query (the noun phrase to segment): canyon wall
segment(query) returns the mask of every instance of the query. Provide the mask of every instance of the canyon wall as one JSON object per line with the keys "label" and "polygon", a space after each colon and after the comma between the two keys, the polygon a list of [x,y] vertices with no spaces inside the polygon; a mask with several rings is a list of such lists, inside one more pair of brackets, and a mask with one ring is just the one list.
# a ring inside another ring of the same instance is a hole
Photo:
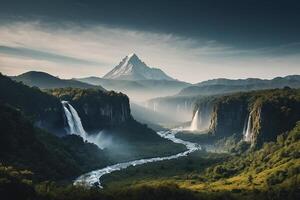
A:
{"label": "canyon wall", "polygon": [[300,118],[300,90],[294,89],[286,88],[284,89],[277,89],[234,94],[222,97],[216,102],[214,106],[210,128],[210,133],[218,137],[227,137],[237,133],[244,141],[249,142],[253,145],[261,145],[267,141],[274,141],[278,135],[291,129]]}
{"label": "canyon wall", "polygon": [[195,105],[193,111],[193,119],[194,119],[196,112],[198,115],[198,125],[197,129],[200,131],[204,131],[209,129],[211,122],[213,111],[213,109],[217,99],[217,97],[213,96],[209,96],[211,97],[202,97],[198,99],[195,103]]}
{"label": "canyon wall", "polygon": [[76,110],[81,119],[82,123],[84,127],[87,131],[98,131],[102,129],[107,128],[118,126],[122,124],[131,119],[129,100],[127,96],[121,93],[117,93],[112,91],[108,92],[98,90],[94,89],[78,89],[68,88],[66,89],[58,89],[50,90],[51,94],[52,94],[62,100],[68,101]]}

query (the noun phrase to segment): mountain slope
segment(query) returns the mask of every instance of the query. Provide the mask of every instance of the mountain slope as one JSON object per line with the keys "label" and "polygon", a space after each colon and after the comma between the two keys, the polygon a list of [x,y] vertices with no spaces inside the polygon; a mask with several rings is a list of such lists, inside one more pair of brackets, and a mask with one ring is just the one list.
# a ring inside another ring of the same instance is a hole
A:
{"label": "mountain slope", "polygon": [[58,99],[51,95],[44,92],[37,88],[33,88],[18,82],[12,80],[8,77],[4,76],[0,74],[0,103],[4,104],[8,104],[22,111],[26,117],[29,117],[32,122],[39,127],[55,133],[60,132],[58,133],[64,132],[64,119],[62,114],[63,112],[62,108],[61,103]]}
{"label": "mountain slope", "polygon": [[300,152],[300,122],[290,131],[282,134],[278,136],[276,141],[267,143],[260,149],[255,150],[235,155],[216,154],[201,152],[195,152],[184,158],[145,165],[138,166],[119,171],[103,177],[103,181],[107,188],[144,188],[147,186],[154,187],[158,187],[162,184],[176,184],[178,188],[186,189],[197,192],[199,199],[230,199],[234,200],[245,199],[292,199],[290,200],[299,199],[300,193],[299,186]]}
{"label": "mountain slope", "polygon": [[96,86],[85,83],[75,80],[66,80],[55,77],[49,74],[44,72],[30,71],[20,75],[12,77],[11,78],[16,81],[21,82],[29,86],[34,86],[38,87],[42,89],[61,88],[69,87],[78,88],[97,88],[102,90],[106,90],[100,86]]}
{"label": "mountain slope", "polygon": [[132,80],[174,80],[174,79],[167,75],[161,70],[157,68],[152,68],[148,67],[145,63],[140,60],[136,54],[131,54],[127,56],[120,62],[120,63],[104,76],[102,78],[109,79]]}
{"label": "mountain slope", "polygon": [[215,79],[202,82],[185,88],[180,91],[178,95],[183,96],[204,95],[208,95],[223,94],[236,92],[256,90],[267,89],[278,88],[282,88],[286,86],[294,88],[300,88],[300,75],[291,75],[284,77],[277,77],[271,80],[251,78],[247,79],[239,79],[235,80],[229,79]]}
{"label": "mountain slope", "polygon": [[300,81],[300,75],[288,75],[290,76],[281,77],[277,77],[273,79],[270,80],[266,79],[253,78],[241,79],[228,79],[222,78],[209,80],[201,82],[196,84],[197,86],[212,85],[245,85],[264,84],[268,84],[275,85],[277,84],[282,86],[282,84],[284,84],[296,82]]}
{"label": "mountain slope", "polygon": [[12,165],[19,168],[32,170],[35,174],[35,178],[39,180],[49,179],[52,180],[59,180],[73,178],[84,172],[107,165],[108,161],[102,150],[101,150],[95,145],[89,143],[85,143],[79,136],[71,135],[61,138],[57,137],[40,129],[34,127],[31,122],[22,115],[22,113],[11,106],[0,104],[0,128],[1,132],[0,137],[0,159],[3,164]]}

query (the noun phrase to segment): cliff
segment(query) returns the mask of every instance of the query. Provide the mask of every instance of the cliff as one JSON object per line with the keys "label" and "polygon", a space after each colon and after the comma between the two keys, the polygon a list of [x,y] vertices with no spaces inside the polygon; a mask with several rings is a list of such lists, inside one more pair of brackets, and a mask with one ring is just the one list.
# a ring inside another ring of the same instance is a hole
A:
{"label": "cliff", "polygon": [[69,101],[69,102],[76,110],[81,119],[82,123],[84,127],[87,131],[98,131],[103,129],[117,126],[121,125],[130,119],[131,119],[129,100],[127,96],[121,93],[117,93],[113,91],[108,92],[95,89],[83,89],[65,88],[63,89],[57,89],[49,90],[49,93],[57,97],[61,100]]}
{"label": "cliff", "polygon": [[300,90],[288,89],[289,88],[281,90],[272,90],[267,93],[262,95],[258,95],[252,107],[252,124],[250,131],[252,134],[251,142],[260,145],[264,144],[262,142],[274,141],[278,135],[282,133],[290,130],[294,127],[296,123],[300,118]]}
{"label": "cliff", "polygon": [[130,111],[129,100],[127,96],[123,94],[111,91],[109,92],[96,89],[74,89],[70,88],[58,89],[52,89],[47,92],[43,91],[36,87],[30,87],[12,80],[8,77],[0,75],[0,103],[4,104],[8,104],[22,111],[26,117],[28,117],[34,125],[58,135],[64,135],[66,125],[65,120],[65,115],[62,107],[61,100],[67,100],[74,106],[82,120],[83,125],[86,129],[88,131],[98,130],[119,125],[131,118]]}
{"label": "cliff", "polygon": [[227,137],[237,133],[244,141],[249,142],[253,145],[261,145],[267,141],[274,141],[279,133],[280,134],[291,129],[300,118],[300,90],[294,89],[287,88],[283,89],[277,89],[235,94],[219,98],[214,107],[210,129],[210,133],[218,137]]}
{"label": "cliff", "polygon": [[225,137],[230,136],[236,133],[242,133],[247,116],[248,110],[248,95],[244,94],[240,94],[242,95],[236,95],[221,97],[217,100],[214,106],[212,116],[210,127],[210,132],[217,136]]}
{"label": "cliff", "polygon": [[214,106],[218,98],[219,97],[215,96],[204,97],[206,96],[198,98],[198,99],[195,103],[195,105],[193,111],[193,118],[194,118],[196,113],[198,113],[198,129],[201,131],[205,131],[209,129],[211,122],[213,111]]}

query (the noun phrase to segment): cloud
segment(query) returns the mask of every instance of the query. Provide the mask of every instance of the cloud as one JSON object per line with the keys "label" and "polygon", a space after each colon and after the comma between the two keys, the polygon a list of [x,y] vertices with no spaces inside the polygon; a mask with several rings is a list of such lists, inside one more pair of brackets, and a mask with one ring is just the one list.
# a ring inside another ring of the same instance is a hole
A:
{"label": "cloud", "polygon": [[69,63],[76,64],[99,65],[100,63],[89,61],[72,57],[66,56],[61,55],[52,53],[44,52],[45,51],[34,50],[22,47],[16,47],[0,46],[0,53],[5,54],[12,55],[20,57],[26,57],[33,58],[39,60],[47,60],[60,63]]}
{"label": "cloud", "polygon": [[[67,23],[58,27],[36,21],[36,22],[19,23],[17,22],[0,26],[0,72],[11,75],[29,70],[40,70],[50,72],[65,78],[89,76],[99,76],[103,75],[113,67],[118,64],[123,57],[130,53],[135,52],[144,61],[150,66],[160,68],[175,78],[191,82],[197,82],[211,78],[224,77],[230,78],[259,77],[270,78],[274,76],[300,73],[298,65],[299,58],[287,49],[299,47],[298,43],[284,45],[276,47],[268,47],[250,50],[233,48],[235,47],[222,44],[215,40],[195,40],[190,38],[180,37],[176,35],[132,30],[123,28],[114,28],[103,25],[89,25],[83,26]],[[286,54],[283,56],[275,52],[285,50]]]}

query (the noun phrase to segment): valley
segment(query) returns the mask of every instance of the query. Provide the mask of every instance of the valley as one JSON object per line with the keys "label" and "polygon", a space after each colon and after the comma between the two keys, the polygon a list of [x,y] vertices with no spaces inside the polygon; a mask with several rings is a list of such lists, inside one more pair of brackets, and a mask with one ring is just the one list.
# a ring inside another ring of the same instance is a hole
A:
{"label": "valley", "polygon": [[[291,199],[299,195],[299,180],[298,173],[300,165],[299,153],[300,90],[286,86],[281,88],[254,90],[250,89],[246,92],[236,92],[207,94],[184,96],[175,93],[173,96],[154,98],[138,103],[130,102],[132,98],[122,93],[108,90],[96,84],[71,87],[66,83],[65,87],[55,88],[47,85],[48,79],[40,86],[40,78],[47,77],[57,82],[58,79],[44,73],[29,72],[25,82],[15,82],[22,80],[1,75],[0,79],[1,85],[1,128],[6,134],[1,136],[2,147],[1,162],[2,175],[7,180],[14,180],[11,186],[1,181],[2,187],[13,188],[17,184],[25,190],[31,190],[30,194],[39,199],[44,199],[46,195],[55,200],[54,194],[61,192],[68,194],[72,191],[81,193],[73,199],[87,198],[91,195],[105,198],[111,195],[121,199],[128,198],[125,194],[136,195],[138,199],[144,192],[159,191],[158,198],[176,193],[176,198],[200,199],[204,198],[217,199],[222,196],[232,199],[254,198],[264,199],[268,196],[276,196],[280,199],[285,193]],[[17,172],[21,179],[14,179],[6,169],[15,170],[28,170],[29,175]],[[42,159],[41,165],[36,166],[37,159]],[[227,80],[226,84],[236,85]],[[86,188],[87,192],[81,192],[82,188]],[[239,80],[248,84],[248,80]],[[52,180],[54,185],[46,183]],[[67,189],[63,189],[64,185],[69,185]],[[217,84],[223,83],[221,79]],[[19,180],[29,180],[24,182]]]}
{"label": "valley", "polygon": [[1,0],[0,7],[0,200],[300,200],[300,1],[291,0],[216,0],[125,0]]}

